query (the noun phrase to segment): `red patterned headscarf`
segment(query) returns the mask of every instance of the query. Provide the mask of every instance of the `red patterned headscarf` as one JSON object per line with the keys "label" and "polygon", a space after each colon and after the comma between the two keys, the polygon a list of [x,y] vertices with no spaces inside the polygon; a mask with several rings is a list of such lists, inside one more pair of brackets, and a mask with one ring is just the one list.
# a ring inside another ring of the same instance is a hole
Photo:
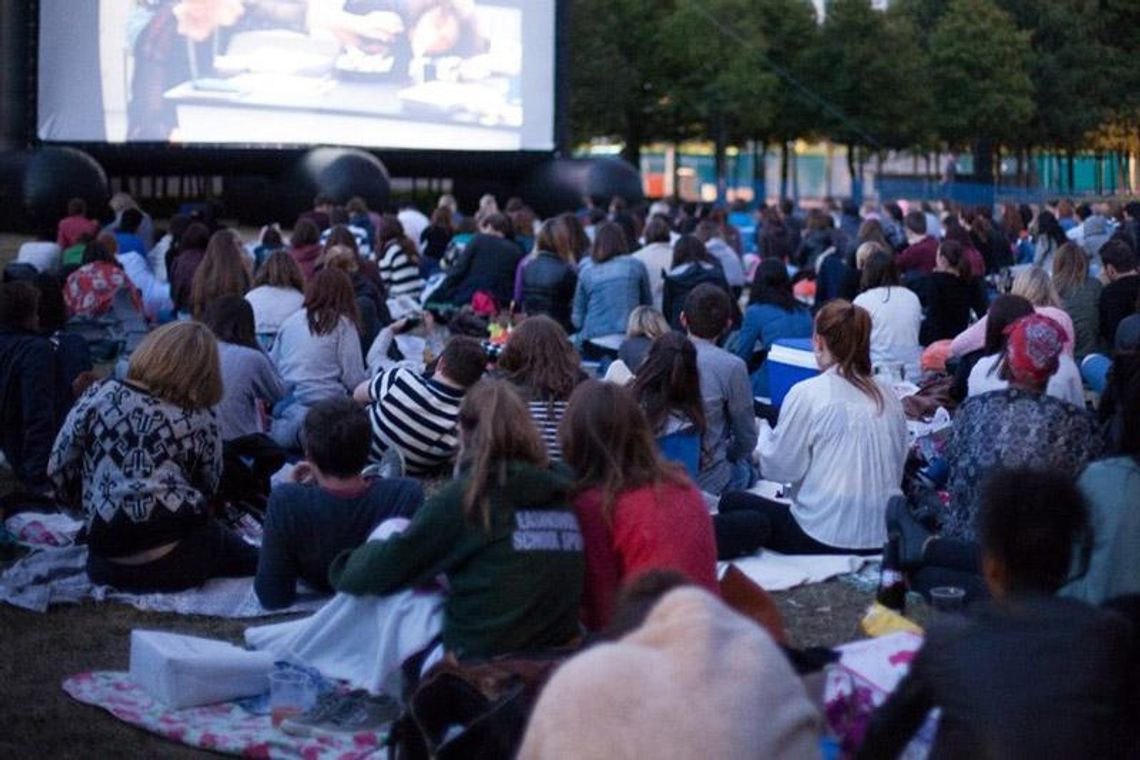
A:
{"label": "red patterned headscarf", "polygon": [[1006,328],[1004,332],[1007,338],[1006,349],[1007,366],[1013,381],[1023,385],[1042,387],[1058,369],[1060,356],[1066,339],[1066,331],[1054,320],[1041,314],[1030,314],[1018,320]]}

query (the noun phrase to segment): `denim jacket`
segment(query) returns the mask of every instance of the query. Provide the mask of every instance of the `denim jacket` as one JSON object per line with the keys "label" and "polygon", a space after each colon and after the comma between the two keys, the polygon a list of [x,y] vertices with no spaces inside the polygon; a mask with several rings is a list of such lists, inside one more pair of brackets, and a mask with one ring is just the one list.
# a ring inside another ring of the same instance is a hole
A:
{"label": "denim jacket", "polygon": [[630,312],[638,306],[652,304],[652,295],[647,270],[641,262],[627,255],[621,255],[603,263],[592,262],[589,266],[582,267],[573,303],[572,321],[578,332],[575,339],[579,342],[592,338],[625,333]]}

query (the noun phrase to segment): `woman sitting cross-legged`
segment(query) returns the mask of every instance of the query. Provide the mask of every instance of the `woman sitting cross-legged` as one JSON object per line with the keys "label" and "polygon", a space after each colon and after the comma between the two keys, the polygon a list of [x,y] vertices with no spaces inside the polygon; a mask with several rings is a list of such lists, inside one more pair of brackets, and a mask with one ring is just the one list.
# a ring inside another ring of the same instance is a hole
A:
{"label": "woman sitting cross-legged", "polygon": [[242,296],[230,295],[210,301],[201,320],[211,330],[218,341],[220,365],[223,382],[223,396],[216,409],[223,441],[229,441],[266,432],[265,413],[285,395],[285,386],[275,366],[262,349],[256,339],[252,307]]}
{"label": "woman sitting cross-legged", "polygon": [[48,470],[62,501],[83,506],[89,550],[87,571],[92,582],[132,592],[177,591],[197,586],[211,577],[253,576],[259,552],[209,517],[209,506],[222,471],[222,440],[213,407],[223,396],[217,342],[207,327],[195,322],[179,322],[160,328],[146,337],[131,357],[126,381],[109,380],[90,389],[72,408],[55,442]]}
{"label": "woman sitting cross-legged", "polygon": [[911,290],[903,286],[891,255],[881,250],[869,255],[862,265],[861,293],[853,302],[868,311],[872,319],[871,353],[873,366],[900,365],[904,370],[906,379],[916,381],[921,378],[920,359],[922,350],[919,341],[922,318],[922,308],[918,296]]}
{"label": "woman sitting cross-legged", "polygon": [[684,235],[674,244],[672,261],[670,270],[663,275],[662,312],[673,329],[682,329],[680,315],[687,295],[699,285],[703,283],[711,283],[733,295],[720,262],[709,251],[704,243],[694,235]]}
{"label": "woman sitting cross-legged", "polygon": [[643,264],[629,254],[629,245],[620,226],[610,221],[598,225],[589,262],[582,262],[571,314],[573,324],[579,330],[573,338],[586,359],[595,360],[612,357],[616,352],[627,326],[630,313],[638,306],[652,304],[652,296],[648,273]]}
{"label": "woman sitting cross-legged", "polygon": [[481,657],[567,645],[576,640],[584,570],[582,535],[569,501],[570,480],[550,468],[549,456],[522,400],[507,381],[485,379],[466,393],[459,417],[461,444],[459,477],[439,490],[417,511],[406,531],[382,541],[374,541],[334,559],[329,576],[335,590],[355,595],[390,594],[426,583],[443,573],[447,579],[442,640],[445,651],[459,659]]}
{"label": "woman sitting cross-legged", "polygon": [[[1011,324],[1021,318],[1035,313],[1029,301],[1019,296],[1001,295],[991,305],[987,319],[986,342],[982,350],[983,354],[974,363],[968,376],[967,387],[969,397],[979,396],[987,392],[1004,390],[1009,387],[1011,374],[1008,365],[1006,333]],[[1085,406],[1084,392],[1079,369],[1071,357],[1063,352],[1058,358],[1058,369],[1047,379],[1046,394],[1081,408]],[[1016,311],[1016,317],[1003,324],[1001,317],[1012,305]],[[1015,304],[1006,305],[1006,300],[1014,300]]]}
{"label": "woman sitting cross-legged", "polygon": [[563,217],[555,217],[544,222],[538,234],[535,251],[520,262],[516,275],[515,299],[526,315],[546,314],[555,320],[568,332],[574,329],[569,315],[578,280],[575,242],[569,225]]}
{"label": "woman sitting cross-legged", "polygon": [[[926,279],[924,284],[926,315],[920,330],[920,341],[924,347],[937,341],[953,339],[968,330],[971,310],[980,322],[988,308],[983,284],[974,278],[971,266],[964,249],[958,241],[947,239],[940,244],[936,258],[936,268]],[[965,353],[980,346],[984,328],[976,328],[979,335],[978,344],[960,352]],[[951,356],[961,355],[951,348]]]}
{"label": "woman sitting cross-legged", "polygon": [[301,269],[287,251],[275,251],[269,255],[259,269],[253,282],[254,287],[244,296],[254,310],[255,328],[259,341],[267,350],[271,348],[282,325],[287,319],[303,307],[305,283]]}
{"label": "woman sitting cross-legged", "polygon": [[840,299],[826,304],[816,316],[814,341],[816,357],[823,374],[794,385],[783,403],[777,428],[762,427],[757,448],[762,478],[790,485],[791,507],[745,492],[726,493],[718,508],[722,515],[745,510],[753,511],[751,535],[745,535],[739,522],[732,525],[737,534],[721,536],[718,522],[718,542],[732,541],[740,553],[749,553],[747,543],[793,554],[850,553],[877,553],[886,539],[884,520],[888,500],[900,494],[908,443],[906,423],[902,407],[892,390],[872,377],[870,353],[871,318],[866,310]]}
{"label": "woman sitting cross-legged", "polygon": [[598,630],[608,625],[618,588],[647,570],[675,569],[714,594],[719,594],[716,573],[716,548],[710,516],[700,492],[680,466],[664,462],[653,441],[648,423],[631,392],[613,384],[594,380],[583,383],[574,393],[559,432],[566,461],[579,475],[574,503],[585,543],[587,573],[583,604],[583,620],[589,629]]}

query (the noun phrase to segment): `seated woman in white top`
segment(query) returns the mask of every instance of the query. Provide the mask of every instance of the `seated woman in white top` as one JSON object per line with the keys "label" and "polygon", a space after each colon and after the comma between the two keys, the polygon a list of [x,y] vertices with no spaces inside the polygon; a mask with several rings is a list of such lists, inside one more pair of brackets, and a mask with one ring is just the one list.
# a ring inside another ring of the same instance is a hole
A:
{"label": "seated woman in white top", "polygon": [[788,554],[878,553],[886,539],[885,514],[889,498],[900,494],[908,443],[907,428],[902,406],[889,387],[876,381],[871,372],[870,348],[871,318],[867,311],[844,300],[833,300],[816,315],[813,343],[822,374],[794,385],[782,405],[778,426],[773,430],[763,423],[757,448],[762,478],[791,485],[787,492],[790,506],[744,492],[726,493],[718,509],[723,513],[748,510],[755,513],[758,544]]}
{"label": "seated woman in white top", "polygon": [[[870,254],[862,264],[861,291],[854,303],[868,311],[872,320],[870,351],[873,368],[892,365],[903,365],[906,379],[915,381],[921,376],[920,359],[922,350],[919,339],[923,315],[920,301],[914,292],[903,286],[891,255],[880,249]],[[862,247],[877,244],[865,243]]]}
{"label": "seated woman in white top", "polygon": [[244,295],[253,308],[256,334],[263,347],[269,349],[286,319],[301,309],[304,303],[304,277],[300,268],[288,251],[280,250],[272,253],[261,266],[254,279],[254,288]]}
{"label": "seated woman in white top", "polygon": [[289,395],[274,407],[270,435],[284,449],[299,449],[298,433],[308,408],[325,399],[347,396],[366,379],[360,342],[359,317],[354,290],[348,276],[338,269],[326,268],[317,273],[308,283],[303,308],[284,321],[270,355],[287,386]]}
{"label": "seated woman in white top", "polygon": [[[1006,390],[1010,385],[1008,369],[1005,365],[1006,337],[1007,328],[1019,319],[1034,313],[1033,306],[1023,297],[1005,294],[994,301],[988,314],[985,345],[981,357],[977,359],[968,375],[968,398],[993,391]],[[1063,353],[1059,358],[1058,369],[1049,380],[1046,389],[1046,394],[1082,408],[1086,405],[1080,372],[1073,358]]]}
{"label": "seated woman in white top", "polygon": [[[1019,273],[1011,286],[1011,294],[1024,297],[1033,305],[1036,313],[1049,317],[1058,323],[1066,334],[1064,354],[1072,358],[1074,351],[1075,331],[1071,317],[1062,309],[1062,302],[1047,273],[1040,267],[1032,266]],[[958,358],[982,348],[985,338],[987,320],[984,316],[952,340],[949,357]]]}

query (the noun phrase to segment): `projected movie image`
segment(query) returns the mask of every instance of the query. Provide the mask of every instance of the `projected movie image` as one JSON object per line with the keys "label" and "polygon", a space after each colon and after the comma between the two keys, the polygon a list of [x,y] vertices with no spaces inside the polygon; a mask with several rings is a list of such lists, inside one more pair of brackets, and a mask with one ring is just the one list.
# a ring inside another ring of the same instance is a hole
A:
{"label": "projected movie image", "polygon": [[52,113],[52,86],[69,87],[76,77],[93,77],[97,72],[77,70],[77,56],[52,35],[76,34],[55,31],[75,5],[59,0],[44,0],[41,5],[39,137],[48,141],[165,142],[192,144],[304,145],[318,143],[416,149],[485,150],[546,150],[553,142],[553,72],[554,0],[103,0],[99,4],[97,37],[101,104],[83,118]]}

